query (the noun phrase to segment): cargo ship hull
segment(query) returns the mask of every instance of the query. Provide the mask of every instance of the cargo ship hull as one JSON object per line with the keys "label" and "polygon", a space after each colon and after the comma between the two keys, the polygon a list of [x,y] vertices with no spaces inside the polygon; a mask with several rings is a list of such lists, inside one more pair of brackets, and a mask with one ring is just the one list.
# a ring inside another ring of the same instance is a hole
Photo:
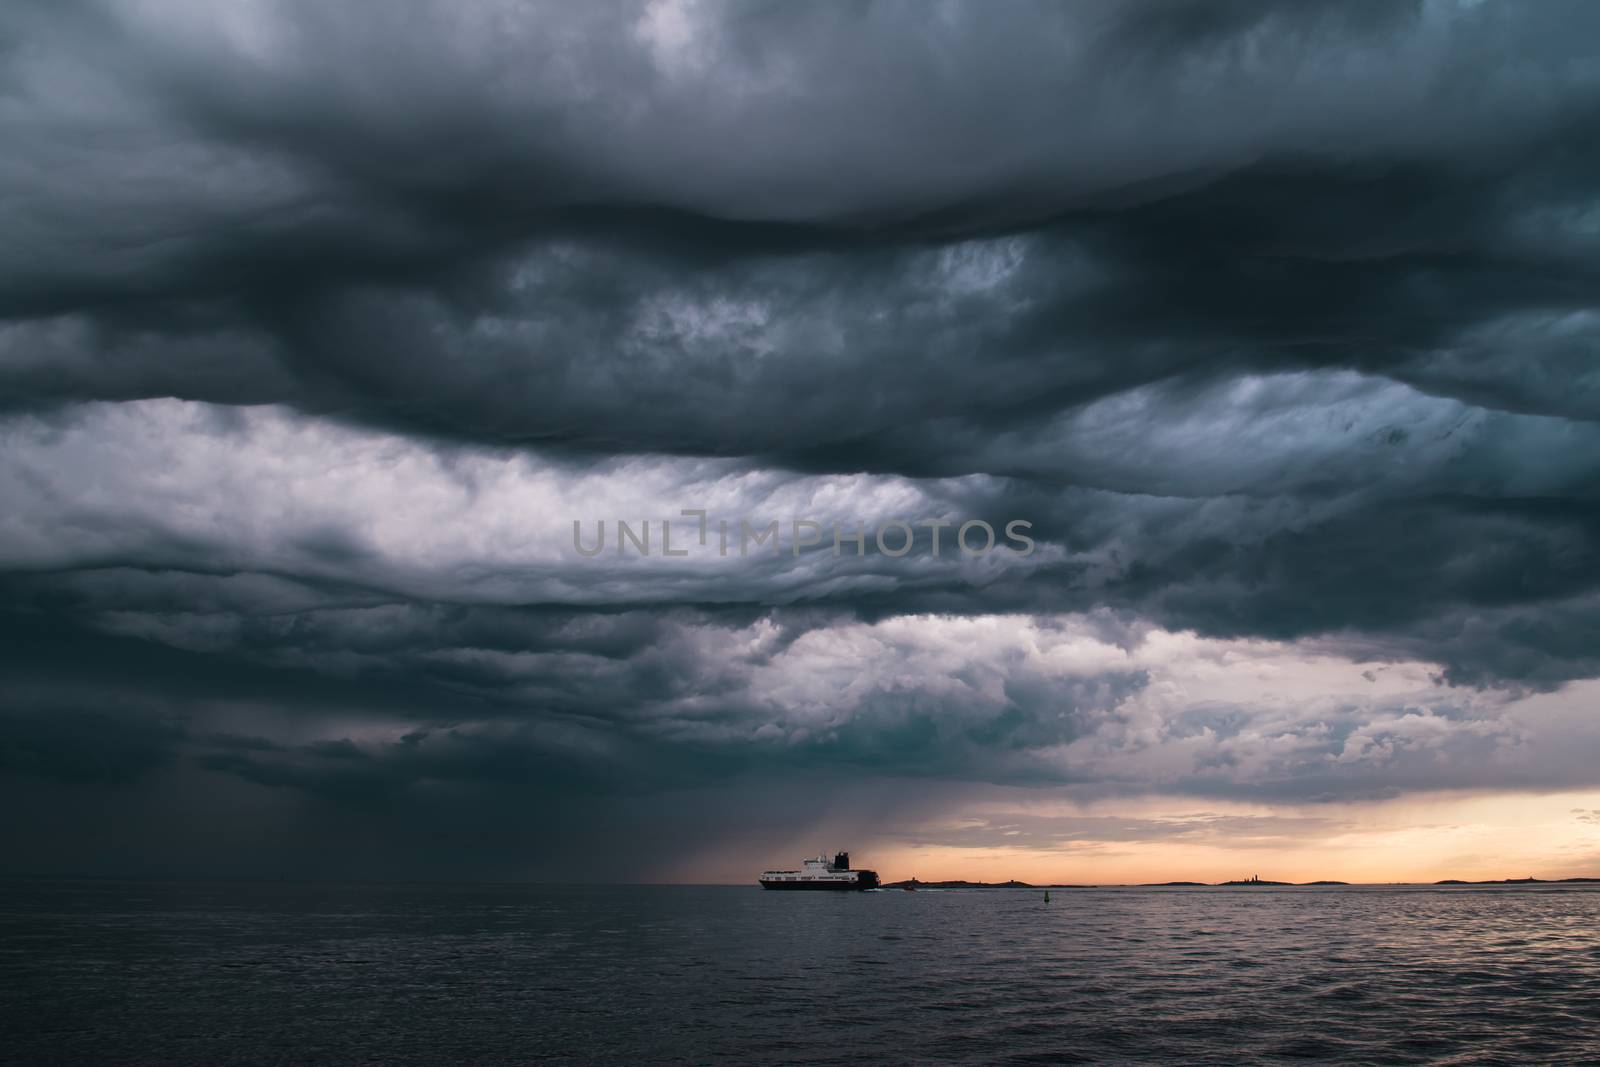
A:
{"label": "cargo ship hull", "polygon": [[872,876],[866,878],[830,880],[770,879],[764,877],[758,882],[764,889],[806,891],[861,891],[878,887],[878,878],[870,872],[856,872]]}

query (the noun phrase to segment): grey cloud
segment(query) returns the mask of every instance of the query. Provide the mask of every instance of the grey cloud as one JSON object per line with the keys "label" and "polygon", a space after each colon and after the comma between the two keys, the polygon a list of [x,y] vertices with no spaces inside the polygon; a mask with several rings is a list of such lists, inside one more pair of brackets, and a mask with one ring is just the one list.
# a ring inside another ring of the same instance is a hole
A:
{"label": "grey cloud", "polygon": [[20,711],[0,712],[0,774],[16,774],[49,778],[71,783],[128,784],[175,759],[184,731],[181,724],[153,717],[136,709],[110,707],[99,711],[43,706],[29,706]]}
{"label": "grey cloud", "polygon": [[[786,395],[784,448],[837,456],[906,418],[1019,419],[1035,406],[1184,372],[1272,362],[1397,367],[1433,387],[1485,394],[1482,349],[1514,312],[1536,333],[1583,305],[1594,248],[1578,240],[1595,162],[1565,135],[1591,118],[1597,96],[1574,25],[1593,17],[1585,4],[1534,9],[1238,5],[1221,17],[1199,5],[1137,4],[952,12],[931,21],[906,8],[684,9],[686,41],[670,45],[673,7],[505,8],[498,17],[421,4],[403,26],[301,4],[228,17],[206,8],[141,9],[20,5],[10,20],[19,152],[7,180],[19,205],[13,271],[28,308],[66,317],[26,324],[20,348],[66,336],[67,358],[11,357],[23,387],[57,397],[173,391],[205,399],[280,399],[458,433],[608,446],[740,452],[778,447],[759,408],[713,434],[658,423],[646,397],[691,404]],[[1592,396],[1499,380],[1516,398],[1593,414]],[[212,360],[175,365],[184,348],[238,349],[225,372]],[[91,117],[113,133],[88,144],[68,135]],[[972,357],[1003,361],[1008,373],[974,373]],[[140,182],[102,179],[133,165]]]}
{"label": "grey cloud", "polygon": [[[0,19],[0,490],[0,630],[8,639],[6,774],[103,790],[181,778],[371,813],[444,787],[459,804],[733,787],[750,773],[1047,784],[1091,796],[1158,788],[1207,796],[1326,799],[1430,788],[1588,784],[1582,728],[1512,719],[1499,703],[1600,675],[1600,378],[1596,374],[1597,9],[1588,3],[1112,3],[982,6],[411,4],[404,19],[359,6],[102,3],[12,3]],[[862,663],[818,650],[874,624],[910,619],[925,630],[999,616],[1012,629],[1089,628],[1132,657],[1153,631],[1293,642],[1301,653],[1431,666],[1448,688],[1418,704],[1163,709],[1133,729],[1153,675],[1127,663],[1059,675],[1002,643],[948,671],[912,641]],[[818,556],[675,568],[549,552],[539,508],[698,506],[693,492],[733,517],[785,518],[791,506],[1033,521],[1040,553],[1009,565]],[[798,662],[837,684],[826,701],[785,671]]]}
{"label": "grey cloud", "polygon": [[[715,785],[754,771],[781,776],[810,773],[1062,787],[1083,798],[1157,790],[1202,796],[1324,800],[1389,795],[1403,790],[1591,783],[1590,731],[1568,722],[1552,733],[1536,719],[1508,711],[1507,696],[1439,688],[1406,703],[1367,694],[1354,668],[1342,703],[1274,704],[1270,696],[1168,709],[1150,704],[1189,668],[1127,661],[1144,643],[1104,644],[1119,631],[1114,620],[1062,630],[949,619],[937,623],[946,633],[818,619],[798,637],[781,637],[773,615],[751,619],[680,612],[673,616],[525,618],[502,612],[458,612],[453,628],[425,627],[404,640],[396,626],[379,625],[385,640],[356,654],[324,633],[301,648],[274,647],[262,639],[150,656],[143,641],[70,631],[13,630],[11,699],[115,703],[108,686],[138,686],[145,705],[180,717],[175,727],[137,708],[125,719],[28,713],[14,721],[11,767],[66,777],[67,739],[81,737],[89,764],[137,771],[179,758],[262,785],[370,804],[432,782],[481,782],[606,794]],[[1055,645],[1094,651],[1093,659],[1069,670],[1053,665]],[[475,634],[493,632],[503,641],[520,626],[523,638],[503,654],[473,644]]]}

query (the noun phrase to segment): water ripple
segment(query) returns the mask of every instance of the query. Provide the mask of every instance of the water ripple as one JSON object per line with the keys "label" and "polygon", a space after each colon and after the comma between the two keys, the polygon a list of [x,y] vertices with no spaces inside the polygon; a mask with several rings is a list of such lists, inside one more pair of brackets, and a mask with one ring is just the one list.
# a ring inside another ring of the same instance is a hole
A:
{"label": "water ripple", "polygon": [[798,1063],[1103,1063],[1592,1064],[1600,1061],[1600,890],[1528,887],[1447,890],[1419,887],[1059,891],[1049,906],[1029,891],[794,896],[741,888],[594,888],[7,882],[0,886],[0,1014],[14,1062],[177,1063]]}

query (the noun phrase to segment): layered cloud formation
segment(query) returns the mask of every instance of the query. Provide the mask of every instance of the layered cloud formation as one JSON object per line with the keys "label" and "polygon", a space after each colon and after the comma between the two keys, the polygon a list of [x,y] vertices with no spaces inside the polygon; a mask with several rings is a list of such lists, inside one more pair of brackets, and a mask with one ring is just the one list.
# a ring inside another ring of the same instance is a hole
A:
{"label": "layered cloud formation", "polygon": [[[305,3],[107,3],[13,3],[0,23],[0,587],[5,591],[0,772],[8,797],[48,812],[12,842],[17,867],[58,862],[50,847],[122,808],[128,842],[161,837],[186,802],[212,796],[229,815],[162,857],[196,866],[231,825],[277,840],[273,861],[318,868],[352,834],[418,856],[410,872],[527,870],[500,857],[521,847],[589,871],[653,809],[731,841],[807,825],[806,782],[862,791],[890,826],[911,826],[970,788],[1028,787],[1086,804],[1141,795],[1290,804],[1360,801],[1428,790],[1596,789],[1592,680],[1600,669],[1600,79],[1600,11],[1588,3],[1118,3],[1026,6],[419,3],[394,11]],[[806,519],[868,531],[865,550],[662,555],[574,552],[571,524],[688,522],[683,508],[732,524]],[[951,551],[955,526],[1030,521],[1033,553]],[[880,553],[869,532],[889,521],[948,521],[945,552]],[[1053,823],[982,821],[943,843],[1053,833]],[[1117,832],[1168,833],[1132,817]]]}

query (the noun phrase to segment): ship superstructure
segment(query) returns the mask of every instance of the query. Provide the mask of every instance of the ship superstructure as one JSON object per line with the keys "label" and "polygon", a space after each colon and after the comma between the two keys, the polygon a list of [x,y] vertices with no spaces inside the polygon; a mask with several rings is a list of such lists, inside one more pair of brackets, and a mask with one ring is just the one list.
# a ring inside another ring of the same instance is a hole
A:
{"label": "ship superstructure", "polygon": [[851,869],[849,853],[839,851],[830,862],[826,855],[806,859],[798,870],[768,870],[760,876],[759,883],[765,889],[806,890],[865,890],[879,887],[879,879],[875,871]]}

